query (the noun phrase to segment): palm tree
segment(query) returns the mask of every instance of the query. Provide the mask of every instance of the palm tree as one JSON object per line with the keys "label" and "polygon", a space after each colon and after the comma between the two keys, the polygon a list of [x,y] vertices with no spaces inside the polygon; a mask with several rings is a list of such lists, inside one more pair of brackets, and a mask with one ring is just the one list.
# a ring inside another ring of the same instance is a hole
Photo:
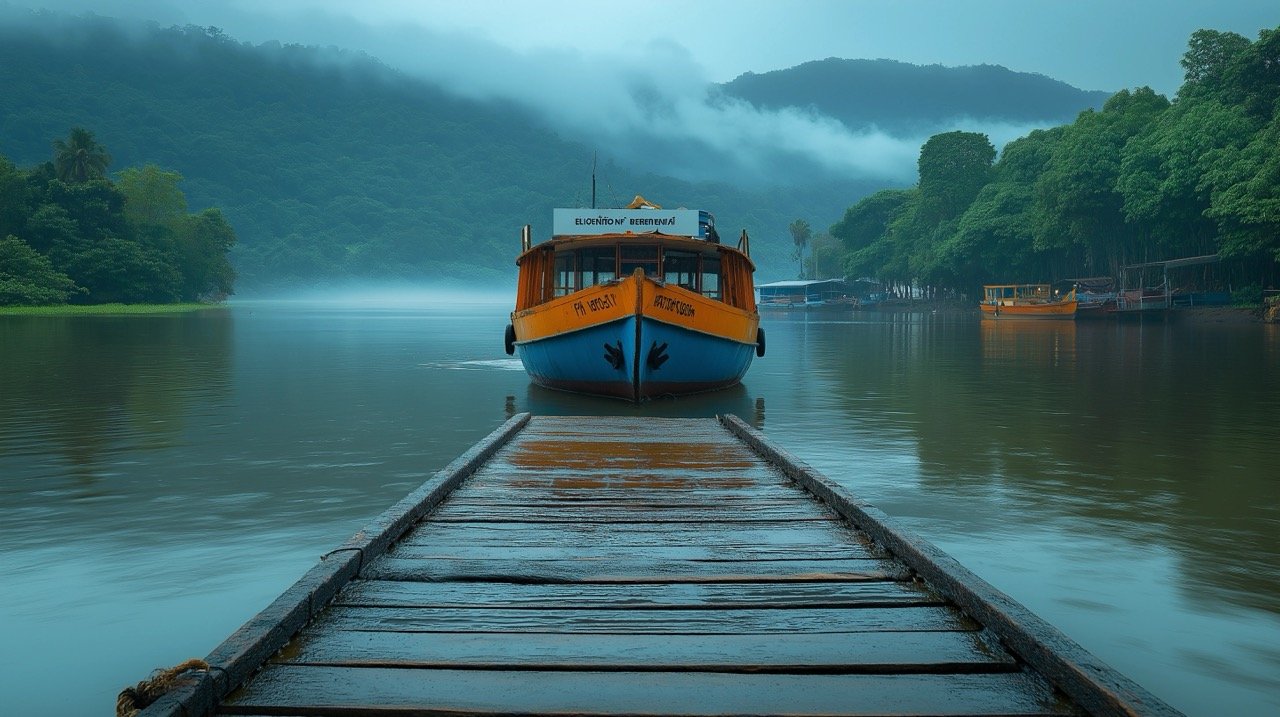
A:
{"label": "palm tree", "polygon": [[105,177],[111,158],[103,146],[95,140],[91,131],[78,127],[72,129],[67,140],[55,140],[53,146],[55,151],[54,164],[57,177],[65,182],[80,183],[92,179]]}
{"label": "palm tree", "polygon": [[807,221],[801,219],[797,219],[789,225],[788,229],[792,235],[795,246],[795,251],[793,256],[799,260],[800,264],[800,278],[804,279],[804,249],[808,242],[811,236],[811,229]]}

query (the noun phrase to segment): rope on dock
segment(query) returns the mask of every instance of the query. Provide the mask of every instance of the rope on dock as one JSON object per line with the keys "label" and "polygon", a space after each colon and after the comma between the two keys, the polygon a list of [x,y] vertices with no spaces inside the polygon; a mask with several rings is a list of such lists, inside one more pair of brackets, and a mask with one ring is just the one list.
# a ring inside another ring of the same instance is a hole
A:
{"label": "rope on dock", "polygon": [[193,658],[168,669],[158,669],[153,672],[151,677],[121,691],[117,699],[116,717],[132,717],[167,693],[175,684],[180,676],[189,671],[208,671],[210,666],[203,660]]}

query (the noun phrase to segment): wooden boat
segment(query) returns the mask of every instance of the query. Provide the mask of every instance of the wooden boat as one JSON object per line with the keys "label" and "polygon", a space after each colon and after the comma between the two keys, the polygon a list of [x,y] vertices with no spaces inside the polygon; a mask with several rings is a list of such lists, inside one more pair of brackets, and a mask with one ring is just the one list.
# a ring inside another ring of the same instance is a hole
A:
{"label": "wooden boat", "polygon": [[552,240],[531,247],[531,228],[524,227],[516,304],[506,335],[506,353],[518,355],[534,382],[549,388],[642,401],[650,398],[715,390],[739,383],[755,355],[764,356],[765,340],[755,303],[748,237],[744,230],[737,247],[721,245],[711,213],[687,209],[665,210],[639,197],[625,209],[555,209]]}
{"label": "wooden boat", "polygon": [[1073,287],[1066,295],[1058,295],[1052,292],[1049,284],[1015,284],[1011,285],[984,285],[984,297],[980,307],[983,319],[1074,319],[1078,308],[1077,296]]}

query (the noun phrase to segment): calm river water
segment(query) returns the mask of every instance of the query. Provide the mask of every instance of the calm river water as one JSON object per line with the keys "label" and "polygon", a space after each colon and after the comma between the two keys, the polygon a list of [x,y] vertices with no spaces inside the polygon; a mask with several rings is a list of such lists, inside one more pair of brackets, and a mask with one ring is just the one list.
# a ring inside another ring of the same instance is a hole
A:
{"label": "calm river water", "polygon": [[327,304],[250,301],[182,317],[0,318],[0,700],[7,714],[110,715],[116,692],[157,668],[204,655],[338,544],[514,413],[699,416],[736,412],[788,449],[900,520],[1159,696],[1191,715],[1280,714],[1280,327],[1177,321],[1167,324],[988,324],[971,317],[924,314],[795,314],[764,317],[770,349],[733,391],[637,406],[539,390],[501,349],[508,304],[441,297],[437,301]]}

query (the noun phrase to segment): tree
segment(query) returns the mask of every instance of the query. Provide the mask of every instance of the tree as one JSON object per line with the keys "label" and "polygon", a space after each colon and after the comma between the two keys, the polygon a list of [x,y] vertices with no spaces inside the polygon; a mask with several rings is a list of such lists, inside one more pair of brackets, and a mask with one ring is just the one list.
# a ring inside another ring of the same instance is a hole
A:
{"label": "tree", "polygon": [[1036,183],[1036,212],[1041,216],[1036,241],[1037,251],[1058,251],[1064,266],[1075,272],[1118,274],[1119,267],[1127,262],[1150,259],[1135,227],[1127,226],[1123,212],[1124,198],[1117,189],[1123,150],[1130,139],[1146,131],[1169,106],[1169,101],[1146,86],[1133,91],[1123,90],[1108,100],[1101,112],[1085,111],[1064,130],[1043,173]]}
{"label": "tree", "polygon": [[43,305],[62,304],[79,289],[69,277],[55,270],[48,258],[40,254],[15,236],[10,235],[0,241],[0,305]]}
{"label": "tree", "polygon": [[1200,29],[1193,33],[1188,42],[1188,48],[1179,62],[1184,70],[1184,84],[1179,91],[1179,96],[1186,96],[1203,90],[1212,91],[1223,83],[1229,69],[1238,57],[1249,48],[1250,40],[1234,32],[1224,32],[1207,29]]}
{"label": "tree", "polygon": [[88,290],[88,303],[167,303],[179,299],[181,276],[157,251],[133,241],[117,238],[105,238],[72,257],[67,273]]}
{"label": "tree", "polygon": [[922,147],[918,161],[921,219],[927,223],[934,224],[959,217],[991,178],[991,168],[997,152],[985,134],[956,131],[932,136]]}
{"label": "tree", "polygon": [[103,146],[95,140],[92,132],[83,128],[72,128],[68,140],[55,140],[53,146],[55,151],[54,164],[58,178],[68,183],[80,183],[94,179],[105,178],[107,169],[112,159]]}
{"label": "tree", "polygon": [[1221,235],[1220,249],[1223,256],[1266,261],[1269,266],[1263,269],[1274,279],[1276,272],[1275,262],[1280,262],[1280,150],[1280,106],[1270,124],[1260,132],[1242,149],[1226,152],[1204,181],[1212,191],[1207,215],[1216,221]]}
{"label": "tree", "polygon": [[883,236],[887,227],[894,217],[901,209],[908,197],[907,190],[888,189],[882,190],[862,199],[856,204],[846,210],[841,220],[830,228],[830,234],[841,241],[850,252],[868,247]]}
{"label": "tree", "polygon": [[25,174],[4,157],[0,156],[0,237],[19,234],[30,211],[30,192]]}
{"label": "tree", "polygon": [[212,208],[186,218],[178,235],[179,266],[182,276],[181,299],[191,301],[209,298],[222,299],[232,293],[235,273],[228,260],[228,254],[236,239],[233,229],[218,209]]}
{"label": "tree", "polygon": [[116,185],[125,198],[124,213],[126,219],[139,226],[163,226],[173,228],[184,219],[187,213],[187,199],[178,186],[183,178],[178,172],[165,171],[153,164],[148,164],[141,168],[126,168],[119,173]]}
{"label": "tree", "polygon": [[812,234],[811,228],[807,221],[801,219],[797,219],[788,226],[788,230],[792,235],[795,247],[793,258],[798,259],[800,263],[800,278],[804,279],[804,250],[810,239]]}

